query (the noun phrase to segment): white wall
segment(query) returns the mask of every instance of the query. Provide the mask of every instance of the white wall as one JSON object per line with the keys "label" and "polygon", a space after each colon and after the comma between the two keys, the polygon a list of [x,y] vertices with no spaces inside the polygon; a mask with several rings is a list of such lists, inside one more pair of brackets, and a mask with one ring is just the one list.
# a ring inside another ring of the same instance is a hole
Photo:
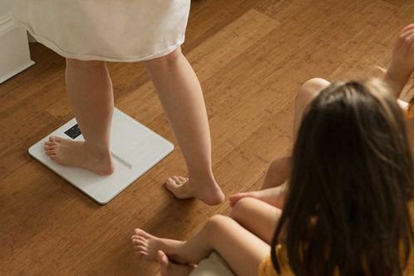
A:
{"label": "white wall", "polygon": [[12,0],[0,0],[0,77],[0,84],[15,75],[26,69],[35,63],[30,58],[29,46],[28,43],[26,30],[19,26],[12,20],[11,13]]}
{"label": "white wall", "polygon": [[14,0],[0,0],[0,17],[6,14],[11,11],[12,1]]}

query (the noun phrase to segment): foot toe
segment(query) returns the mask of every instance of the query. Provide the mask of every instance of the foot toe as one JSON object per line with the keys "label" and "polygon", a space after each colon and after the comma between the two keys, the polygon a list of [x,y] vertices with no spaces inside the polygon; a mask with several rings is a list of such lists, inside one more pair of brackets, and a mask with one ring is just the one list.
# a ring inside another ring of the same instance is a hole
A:
{"label": "foot toe", "polygon": [[187,183],[188,179],[184,178],[181,178],[177,176],[174,176],[167,179],[166,184],[168,187],[169,185],[171,189],[175,189],[179,188],[185,184]]}
{"label": "foot toe", "polygon": [[145,240],[149,238],[153,237],[153,236],[149,234],[145,231],[141,229],[137,228],[135,229],[134,230],[135,235],[139,236],[141,238],[145,239]]}
{"label": "foot toe", "polygon": [[159,250],[157,253],[157,259],[160,265],[160,270],[162,276],[167,275],[168,272],[169,260],[167,256],[164,252]]}

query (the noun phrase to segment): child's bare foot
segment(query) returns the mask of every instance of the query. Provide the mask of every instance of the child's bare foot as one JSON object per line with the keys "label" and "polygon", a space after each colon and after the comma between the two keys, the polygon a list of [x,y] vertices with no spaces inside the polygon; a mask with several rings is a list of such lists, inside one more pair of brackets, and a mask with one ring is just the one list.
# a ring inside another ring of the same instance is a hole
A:
{"label": "child's bare foot", "polygon": [[158,251],[162,251],[166,253],[169,257],[171,259],[179,263],[187,263],[178,256],[178,249],[182,246],[184,242],[176,240],[160,238],[151,235],[143,230],[137,228],[134,231],[134,233],[131,238],[134,249],[142,256],[146,259],[150,261],[157,261],[158,259],[157,257]]}
{"label": "child's bare foot", "polygon": [[174,176],[167,179],[166,183],[166,187],[175,197],[179,199],[196,198],[200,200],[209,205],[217,205],[223,202],[225,198],[223,193],[220,188],[215,181],[209,183],[205,183],[197,181],[190,180],[187,178],[179,176]]}
{"label": "child's bare foot", "polygon": [[59,137],[51,136],[45,144],[44,148],[45,152],[52,160],[61,165],[82,168],[93,172],[99,175],[108,175],[113,173],[114,169],[110,153],[98,153],[92,152],[85,146],[85,142],[77,141],[73,141],[68,139],[64,139]]}
{"label": "child's bare foot", "polygon": [[173,264],[175,263],[170,262],[167,256],[164,252],[159,250],[157,253],[157,258],[160,265],[160,272],[162,276],[186,276],[190,274],[193,270],[194,268],[193,266],[185,265]]}

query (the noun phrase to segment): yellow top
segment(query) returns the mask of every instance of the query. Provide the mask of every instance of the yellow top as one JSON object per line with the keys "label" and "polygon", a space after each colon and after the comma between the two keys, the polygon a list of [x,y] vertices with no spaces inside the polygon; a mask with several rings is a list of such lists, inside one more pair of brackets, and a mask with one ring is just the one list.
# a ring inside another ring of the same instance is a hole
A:
{"label": "yellow top", "polygon": [[[277,260],[280,266],[281,272],[279,275],[274,269],[270,256],[269,256],[260,264],[258,275],[261,276],[295,276],[289,265],[289,262],[287,252],[285,245],[278,244],[276,248],[276,252]],[[414,276],[414,255],[413,246],[411,246],[411,252],[408,261],[407,267],[405,268],[404,275],[407,276]],[[412,220],[412,228],[413,226],[413,200],[408,205]],[[338,271],[335,271],[334,276],[339,275]]]}
{"label": "yellow top", "polygon": [[[279,275],[288,276],[295,276],[290,267],[287,252],[285,245],[279,244],[278,244],[276,248],[276,254],[278,262],[280,264],[281,274]],[[259,268],[259,272],[258,275],[261,276],[278,276],[277,272],[274,269],[270,256],[268,256],[261,264]]]}

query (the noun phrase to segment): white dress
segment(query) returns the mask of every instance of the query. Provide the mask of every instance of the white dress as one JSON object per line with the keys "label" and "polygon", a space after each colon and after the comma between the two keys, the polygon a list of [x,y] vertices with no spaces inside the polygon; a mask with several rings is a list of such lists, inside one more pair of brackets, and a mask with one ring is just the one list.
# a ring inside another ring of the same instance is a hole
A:
{"label": "white dress", "polygon": [[184,41],[185,32],[190,8],[190,0],[15,0],[13,6],[13,14],[16,20],[22,24],[34,37],[38,41],[64,57],[83,60],[122,61],[129,62],[147,60],[163,56],[178,48]]}

